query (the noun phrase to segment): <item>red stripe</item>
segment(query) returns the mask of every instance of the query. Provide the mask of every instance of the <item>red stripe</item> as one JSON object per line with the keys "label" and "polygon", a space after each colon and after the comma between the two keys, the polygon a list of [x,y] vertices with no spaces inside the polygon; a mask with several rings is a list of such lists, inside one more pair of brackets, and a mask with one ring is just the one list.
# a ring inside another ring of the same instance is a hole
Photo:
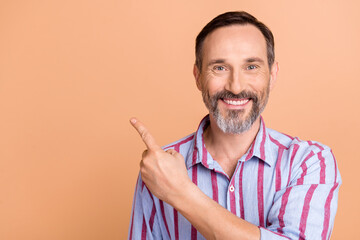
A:
{"label": "red stripe", "polygon": [[291,157],[289,171],[287,185],[288,186],[290,182],[291,176],[292,165],[294,161],[295,156],[299,148],[299,145],[297,144],[295,144]]}
{"label": "red stripe", "polygon": [[335,169],[334,168],[335,172],[335,176],[334,183],[336,183],[337,179],[337,165],[334,154],[333,153],[331,149],[331,153],[333,157]]}
{"label": "red stripe", "polygon": [[284,149],[285,148],[280,147],[279,150],[278,157],[276,165],[276,184],[275,182],[276,191],[279,191],[281,188],[281,161]]}
{"label": "red stripe", "polygon": [[213,192],[212,196],[213,200],[217,202],[218,204],[218,189],[217,178],[216,174],[214,170],[212,170],[211,172],[211,176],[212,190],[212,194]]}
{"label": "red stripe", "polygon": [[260,147],[260,155],[262,160],[265,160],[265,146],[266,134],[265,125],[263,122],[262,126],[263,124],[263,132],[262,141]]}
{"label": "red stripe", "polygon": [[[200,131],[199,130],[204,121],[208,118],[209,115],[208,115],[204,117],[201,121],[195,134],[190,137],[194,137],[194,144],[193,159],[192,158],[193,162],[192,165],[195,165],[196,163],[196,155],[198,150],[196,145],[197,141],[197,137],[196,133]],[[203,127],[203,132],[204,130],[208,125],[208,122],[207,124],[205,123]]]}
{"label": "red stripe", "polygon": [[177,240],[179,239],[179,235],[178,224],[178,213],[176,209],[174,207],[173,212],[174,210],[174,223],[175,239]]}
{"label": "red stripe", "polygon": [[194,165],[192,168],[192,181],[196,186],[197,184],[197,166],[199,165]]}
{"label": "red stripe", "polygon": [[[279,233],[283,233],[283,229],[285,226],[284,219],[283,219],[288,201],[289,195],[292,188],[293,187],[289,187],[285,192],[282,197],[282,200],[278,218],[279,220],[279,226],[281,226],[277,229]],[[292,154],[290,162],[289,172],[288,177],[287,186],[289,185],[291,177],[292,163],[293,165],[294,158],[299,148],[299,144],[295,144]],[[306,172],[306,167],[305,169],[305,174]]]}
{"label": "red stripe", "polygon": [[306,142],[310,145],[309,146],[313,145],[318,147],[321,151],[324,150],[324,147],[323,147],[317,143],[313,143],[312,141],[308,141]]}
{"label": "red stripe", "polygon": [[[231,192],[230,190],[230,210],[235,216],[236,214],[236,203],[235,192],[236,194],[235,187],[235,178],[233,178],[230,184],[230,187],[232,187],[235,189]],[[235,170],[235,172],[238,172],[238,168],[240,167],[238,164]],[[241,163],[241,167],[243,167],[243,163]]]}
{"label": "red stripe", "polygon": [[198,150],[197,147],[194,147],[193,153],[192,164],[193,165],[195,165],[197,160],[197,154]]}
{"label": "red stripe", "polygon": [[[336,188],[338,187],[339,183],[335,182],[337,181],[337,165],[335,157],[331,149],[331,153],[333,157],[334,163],[335,177],[334,181],[334,185],[332,189],[331,189],[326,201],[325,206],[325,215],[323,229],[322,235],[322,239],[326,239],[326,233],[328,230],[329,226],[330,214],[331,216],[330,207],[333,196],[333,193]],[[332,228],[330,231],[329,238],[330,239]]]}
{"label": "red stripe", "polygon": [[307,192],[307,193],[305,197],[302,213],[300,222],[299,231],[300,229],[299,239],[306,239],[305,235],[306,225],[308,215],[310,207],[310,203],[314,192],[318,185],[313,183]]}
{"label": "red stripe", "polygon": [[325,176],[326,178],[325,174],[326,168],[325,162],[325,158],[322,156],[322,152],[318,152],[318,157],[320,161],[320,184],[325,184]]}
{"label": "red stripe", "polygon": [[272,135],[269,135],[270,140],[280,148],[289,149],[284,145],[280,143],[280,142],[275,139],[270,136]]}
{"label": "red stripe", "polygon": [[288,202],[289,195],[292,188],[293,187],[289,187],[285,192],[282,197],[281,207],[280,207],[278,219],[279,219],[279,226],[281,226],[277,229],[279,233],[283,234],[283,229],[285,225],[284,220],[284,216],[286,208],[286,206]]}
{"label": "red stripe", "polygon": [[197,240],[197,231],[195,227],[193,226],[191,226],[191,240]]}
{"label": "red stripe", "polygon": [[186,139],[178,143],[180,145],[181,145],[193,139],[194,137],[194,135],[192,135],[190,136]]}
{"label": "red stripe", "polygon": [[317,143],[312,144],[316,146],[322,151],[325,150],[323,149],[325,148]]}
{"label": "red stripe", "polygon": [[202,161],[203,165],[207,168],[209,168],[207,160],[207,150],[206,150],[204,142],[203,141],[202,148],[202,156],[203,154],[202,159]]}
{"label": "red stripe", "polygon": [[263,161],[259,161],[258,170],[258,177],[257,192],[258,208],[259,220],[260,226],[264,227],[264,212],[263,193],[263,189],[264,171],[264,163]]}
{"label": "red stripe", "polygon": [[146,240],[146,236],[147,232],[146,225],[145,217],[143,216],[142,230],[141,239],[142,240]]}
{"label": "red stripe", "polygon": [[[236,215],[236,211],[235,196],[235,190],[231,192],[230,190],[230,209],[233,214]],[[230,186],[233,186],[234,188],[234,179],[230,184]]]}
{"label": "red stripe", "polygon": [[154,220],[156,212],[156,209],[154,201],[153,204],[151,214],[149,221],[150,229],[152,233],[153,230]]}
{"label": "red stripe", "polygon": [[[178,217],[178,213],[176,209],[174,207],[173,211],[174,217],[174,223],[175,239],[178,240],[179,238],[179,234]],[[184,141],[180,142],[174,146],[174,150],[178,152],[179,152],[180,146]]]}
{"label": "red stripe", "polygon": [[166,219],[164,208],[164,205],[162,200],[160,200],[160,205],[162,216],[167,232],[170,238],[170,234],[168,226]]}
{"label": "red stripe", "polygon": [[333,196],[333,193],[336,188],[338,187],[338,183],[335,183],[333,187],[332,187],[328,196],[325,203],[324,212],[325,210],[324,217],[323,230],[321,235],[321,239],[324,240],[326,239],[327,233],[329,228],[330,214],[331,216],[330,207]]}
{"label": "red stripe", "polygon": [[143,183],[142,181],[141,188],[141,190],[142,192],[145,185],[144,181]]}
{"label": "red stripe", "polygon": [[245,161],[249,160],[253,155],[254,147],[255,143],[255,139],[251,146],[251,148],[248,154],[245,159]]}
{"label": "red stripe", "polygon": [[[192,168],[192,181],[196,186],[197,184],[197,166],[199,165],[194,165]],[[191,240],[196,240],[197,238],[197,231],[195,227],[193,226],[191,226]]]}
{"label": "red stripe", "polygon": [[194,135],[192,135],[187,138],[179,142],[172,145],[170,145],[163,149],[166,150],[177,146],[178,150],[179,148],[179,146],[186,143],[194,138]]}
{"label": "red stripe", "polygon": [[240,197],[239,201],[241,202],[239,202],[240,208],[240,218],[245,219],[244,209],[244,205],[243,198],[244,200],[243,193],[243,188],[242,184],[243,175],[244,163],[241,163],[241,165],[239,177],[239,193]]}
{"label": "red stripe", "polygon": [[282,134],[288,137],[292,140],[294,140],[294,137],[291,136],[287,134],[283,133]]}
{"label": "red stripe", "polygon": [[304,158],[302,165],[301,163],[301,167],[303,171],[300,178],[297,181],[297,185],[302,185],[304,181],[304,177],[306,176],[307,170],[306,161],[312,157],[313,155],[314,157],[314,153],[311,151],[305,159]]}
{"label": "red stripe", "polygon": [[174,147],[174,150],[178,152],[179,152],[180,146],[180,144],[176,144]]}
{"label": "red stripe", "polygon": [[302,185],[304,181],[304,177],[306,176],[307,172],[307,167],[305,163],[301,165],[301,167],[303,171],[300,177],[297,181],[297,185]]}
{"label": "red stripe", "polygon": [[[137,190],[138,184],[136,184],[135,193],[133,204],[132,214],[131,225],[130,229],[129,240],[133,239],[132,238],[133,226],[134,219],[135,215],[134,217],[135,208],[136,200]],[[140,175],[139,174],[137,181],[138,183],[139,179]]]}

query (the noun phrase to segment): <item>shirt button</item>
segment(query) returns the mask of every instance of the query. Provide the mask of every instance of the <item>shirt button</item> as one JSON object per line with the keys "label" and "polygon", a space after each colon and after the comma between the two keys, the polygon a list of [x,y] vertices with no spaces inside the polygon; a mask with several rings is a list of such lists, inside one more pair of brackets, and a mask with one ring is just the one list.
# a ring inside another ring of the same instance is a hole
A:
{"label": "shirt button", "polygon": [[229,190],[231,191],[229,192],[233,192],[235,190],[234,186],[230,186]]}

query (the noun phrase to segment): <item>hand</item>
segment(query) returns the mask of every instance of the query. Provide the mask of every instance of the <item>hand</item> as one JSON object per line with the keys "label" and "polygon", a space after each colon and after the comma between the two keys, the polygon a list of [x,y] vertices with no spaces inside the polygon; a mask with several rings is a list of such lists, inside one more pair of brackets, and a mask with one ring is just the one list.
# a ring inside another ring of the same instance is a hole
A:
{"label": "hand", "polygon": [[154,138],[143,124],[135,118],[130,119],[130,121],[133,126],[138,132],[147,148],[142,155],[142,159],[140,163],[140,170],[143,182],[144,182],[149,190],[158,198],[170,204],[174,200],[179,196],[186,185],[192,183],[188,177],[184,159],[183,156],[176,151],[172,149],[165,151],[158,145],[156,143]]}

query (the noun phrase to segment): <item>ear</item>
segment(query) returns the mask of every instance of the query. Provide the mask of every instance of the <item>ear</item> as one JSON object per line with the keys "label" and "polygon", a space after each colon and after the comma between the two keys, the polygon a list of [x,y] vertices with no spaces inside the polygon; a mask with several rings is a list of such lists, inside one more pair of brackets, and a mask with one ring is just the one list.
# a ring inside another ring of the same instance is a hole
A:
{"label": "ear", "polygon": [[202,89],[200,79],[200,71],[196,65],[195,63],[193,69],[193,74],[196,81],[197,88],[201,91],[202,91]]}
{"label": "ear", "polygon": [[279,66],[277,61],[274,61],[274,62],[270,70],[271,70],[270,75],[270,92],[273,89],[277,80],[278,70],[279,72]]}

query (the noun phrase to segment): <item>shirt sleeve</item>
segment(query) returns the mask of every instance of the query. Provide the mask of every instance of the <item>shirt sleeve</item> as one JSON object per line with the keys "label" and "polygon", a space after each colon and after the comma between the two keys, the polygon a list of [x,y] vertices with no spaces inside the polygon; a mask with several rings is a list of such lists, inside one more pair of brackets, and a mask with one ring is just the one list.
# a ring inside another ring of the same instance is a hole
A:
{"label": "shirt sleeve", "polygon": [[135,194],[134,194],[132,210],[128,235],[128,240],[153,240],[162,239],[156,213],[156,208],[153,196],[142,181],[140,173],[135,188]]}
{"label": "shirt sleeve", "polygon": [[292,167],[291,180],[287,186],[275,193],[274,202],[268,216],[267,228],[260,227],[261,236],[261,240],[276,239],[295,239],[320,240],[330,239],[331,234],[337,209],[338,191],[341,184],[341,179],[334,156],[329,148],[320,146],[319,150],[313,149],[303,152],[298,160],[294,162],[294,166]]}

